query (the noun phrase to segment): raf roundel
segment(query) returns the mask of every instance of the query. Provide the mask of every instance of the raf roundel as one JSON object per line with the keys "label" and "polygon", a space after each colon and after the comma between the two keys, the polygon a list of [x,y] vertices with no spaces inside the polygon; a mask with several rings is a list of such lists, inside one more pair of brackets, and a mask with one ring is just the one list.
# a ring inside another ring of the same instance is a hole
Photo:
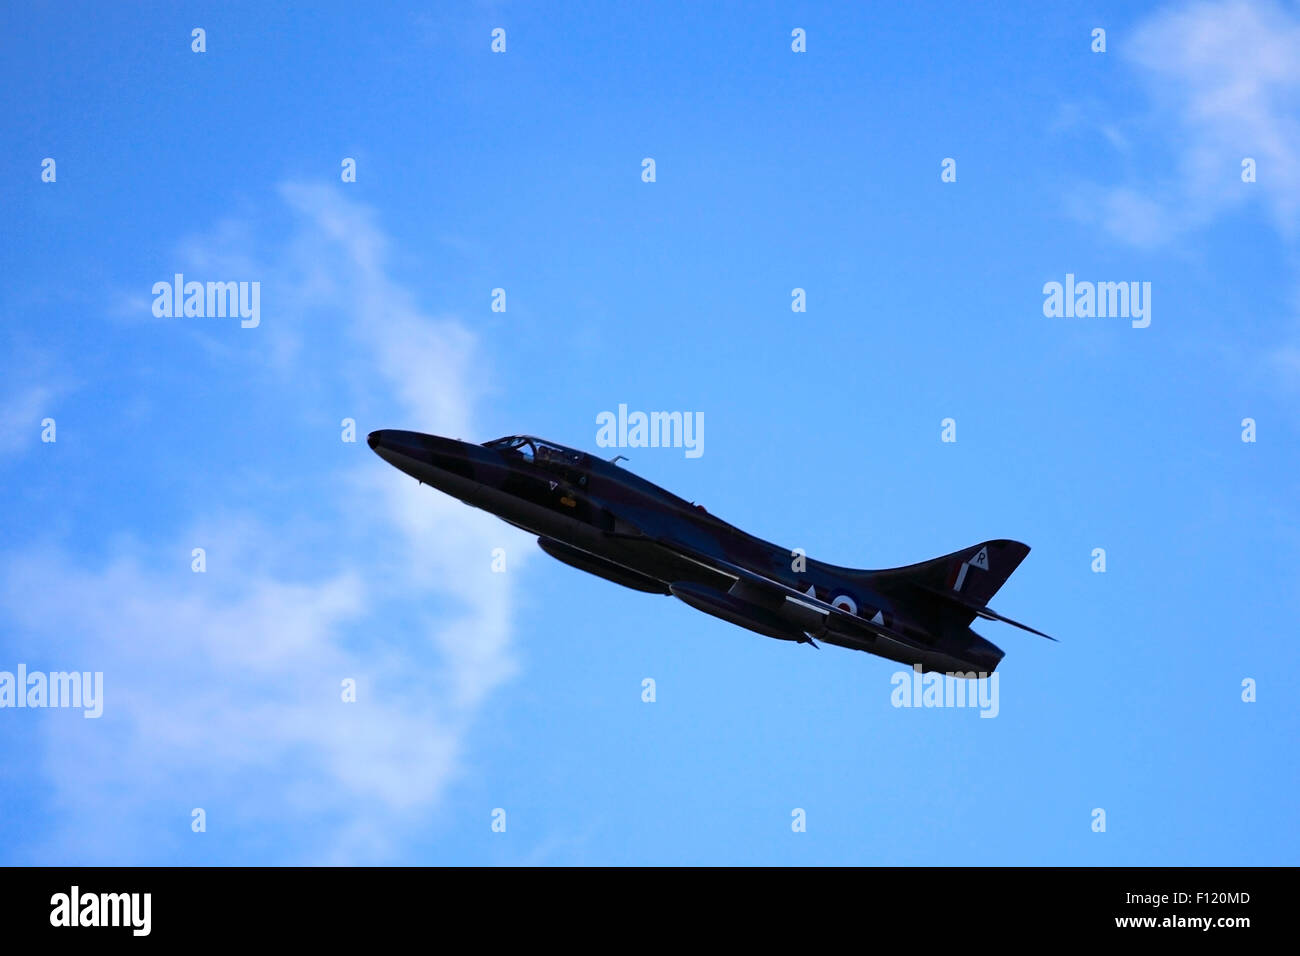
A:
{"label": "raf roundel", "polygon": [[834,597],[831,603],[838,609],[846,612],[850,614],[857,614],[857,607],[856,603],[852,597],[846,594],[842,594]]}

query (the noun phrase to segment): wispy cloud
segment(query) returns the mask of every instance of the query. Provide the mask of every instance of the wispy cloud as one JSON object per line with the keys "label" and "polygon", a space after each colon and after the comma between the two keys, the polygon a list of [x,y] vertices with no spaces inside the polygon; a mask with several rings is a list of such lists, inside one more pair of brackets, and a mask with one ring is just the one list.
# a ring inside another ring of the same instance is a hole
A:
{"label": "wispy cloud", "polygon": [[53,410],[52,403],[56,395],[55,388],[44,384],[33,384],[18,387],[0,400],[0,454],[13,454],[28,444],[37,442],[41,431],[40,423],[43,418],[49,416]]}
{"label": "wispy cloud", "polygon": [[[1268,0],[1227,0],[1169,7],[1138,24],[1126,41],[1114,43],[1117,51],[1138,76],[1146,96],[1147,116],[1135,122],[1150,141],[1165,143],[1173,157],[1172,168],[1144,179],[1113,186],[1097,186],[1077,205],[1080,212],[1098,220],[1117,238],[1141,246],[1159,245],[1205,225],[1228,210],[1250,201],[1263,202],[1281,234],[1294,240],[1300,211],[1300,13]],[[1243,183],[1241,161],[1248,157],[1257,161],[1257,183]]]}
{"label": "wispy cloud", "polygon": [[[291,527],[278,515],[239,513],[212,502],[169,540],[126,547],[109,564],[95,565],[79,556],[76,541],[6,554],[0,561],[0,613],[12,627],[11,651],[105,674],[105,716],[99,720],[54,720],[27,712],[39,767],[51,791],[57,837],[29,852],[41,862],[135,862],[186,857],[198,840],[255,842],[258,827],[281,830],[275,858],[258,846],[243,855],[263,861],[351,862],[389,859],[455,777],[477,708],[518,669],[510,648],[512,601],[510,575],[490,572],[491,548],[523,539],[491,518],[428,491],[366,457],[366,467],[321,478],[322,494]],[[279,363],[302,374],[336,377],[336,387],[358,389],[431,431],[469,435],[473,429],[478,338],[454,317],[429,315],[388,270],[388,241],[372,211],[326,186],[289,184],[280,193],[295,227],[281,244],[259,239],[255,223],[232,223],[184,243],[184,259],[220,274],[231,262],[278,290],[283,322],[266,330]],[[306,315],[324,312],[352,339],[347,369],[303,368]],[[325,548],[339,540],[349,547],[308,574],[293,552]],[[199,541],[211,556],[207,574],[189,571],[189,547]],[[208,810],[208,834],[190,834],[190,808]],[[358,703],[341,702],[341,681],[358,681]],[[40,394],[29,392],[15,421],[42,403]],[[325,844],[307,834],[334,833]]]}

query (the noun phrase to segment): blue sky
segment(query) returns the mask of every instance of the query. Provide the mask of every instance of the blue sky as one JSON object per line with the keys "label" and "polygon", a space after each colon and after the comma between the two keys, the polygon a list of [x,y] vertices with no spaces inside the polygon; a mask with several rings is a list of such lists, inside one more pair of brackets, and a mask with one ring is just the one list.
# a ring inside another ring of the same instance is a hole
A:
{"label": "blue sky", "polygon": [[[0,287],[0,670],[104,672],[104,716],[57,709],[0,709],[0,860],[6,863],[897,864],[1295,864],[1297,597],[1297,379],[1300,374],[1300,7],[1288,2],[1159,6],[695,4],[326,5],[306,16],[253,5],[5,8],[3,16]],[[411,482],[365,448],[365,431],[393,426],[481,440],[527,431],[596,452],[596,415],[619,407],[703,413],[705,453],[627,448],[628,467],[767,539],[851,567],[899,566],[1004,536],[1034,547],[993,605],[1062,639],[1056,645],[993,623],[979,630],[1004,649],[998,714],[892,706],[894,663],[836,648],[792,647],[558,565],[518,531]],[[179,272],[196,280],[260,282],[260,322],[154,316],[152,285]],[[1151,320],[1045,317],[1043,286],[1066,278],[1151,283]],[[363,440],[340,440],[345,417]]]}

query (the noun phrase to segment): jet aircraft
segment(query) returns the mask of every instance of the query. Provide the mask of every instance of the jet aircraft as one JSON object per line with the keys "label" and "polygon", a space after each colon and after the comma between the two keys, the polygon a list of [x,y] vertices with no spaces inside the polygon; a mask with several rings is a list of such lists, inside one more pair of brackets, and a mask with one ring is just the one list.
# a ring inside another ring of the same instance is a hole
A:
{"label": "jet aircraft", "polygon": [[970,678],[994,672],[1005,652],[969,628],[976,618],[1004,622],[1054,641],[1051,637],[989,609],[987,603],[1027,555],[1030,547],[1012,540],[992,540],[928,561],[893,569],[863,570],[826,564],[757,538],[616,464],[581,451],[531,436],[511,436],[480,444],[410,431],[385,429],[369,433],[368,444],[382,459],[412,477],[536,536],[542,550],[563,563],[641,592],[673,596],[696,609],[765,636],[816,646],[817,640],[941,672]]}

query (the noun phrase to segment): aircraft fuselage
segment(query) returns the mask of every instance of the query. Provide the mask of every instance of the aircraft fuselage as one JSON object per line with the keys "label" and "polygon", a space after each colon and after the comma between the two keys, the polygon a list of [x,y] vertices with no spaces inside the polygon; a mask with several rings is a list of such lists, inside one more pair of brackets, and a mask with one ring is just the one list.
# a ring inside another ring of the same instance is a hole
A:
{"label": "aircraft fuselage", "polygon": [[[542,549],[560,561],[636,590],[673,595],[692,607],[767,636],[803,643],[815,638],[933,670],[988,673],[995,669],[1003,651],[964,626],[956,627],[942,606],[931,606],[871,587],[873,573],[824,564],[751,535],[617,465],[574,449],[523,436],[482,445],[409,431],[385,430],[370,433],[367,443],[381,458],[417,480],[538,536]],[[782,585],[798,595],[777,593]]]}

